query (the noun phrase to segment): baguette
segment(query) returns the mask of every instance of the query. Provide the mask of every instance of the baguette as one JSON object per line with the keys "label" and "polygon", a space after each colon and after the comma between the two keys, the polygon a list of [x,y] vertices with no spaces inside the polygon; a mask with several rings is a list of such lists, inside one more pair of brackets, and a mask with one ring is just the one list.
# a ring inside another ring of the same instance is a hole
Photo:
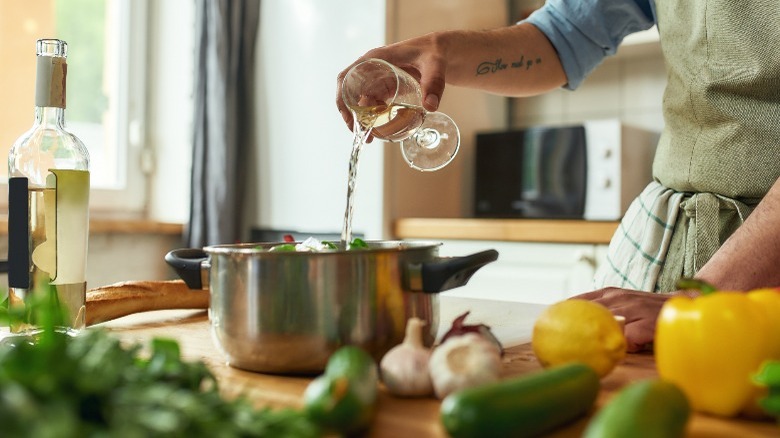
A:
{"label": "baguette", "polygon": [[88,326],[136,313],[157,310],[180,309],[207,309],[209,305],[209,290],[191,290],[182,280],[173,280],[171,281],[134,281],[122,282],[87,290],[86,315],[86,325]]}

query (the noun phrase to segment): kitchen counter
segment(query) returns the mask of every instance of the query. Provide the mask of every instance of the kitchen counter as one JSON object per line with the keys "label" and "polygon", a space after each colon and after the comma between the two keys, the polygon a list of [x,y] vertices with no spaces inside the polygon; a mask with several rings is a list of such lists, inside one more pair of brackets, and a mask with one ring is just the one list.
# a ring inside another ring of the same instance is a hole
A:
{"label": "kitchen counter", "polygon": [[608,244],[619,223],[610,221],[560,220],[536,219],[483,219],[461,218],[402,218],[395,221],[392,234],[397,238],[404,239],[420,238],[425,239],[458,239],[527,242]]}
{"label": "kitchen counter", "polygon": [[[127,341],[147,343],[152,337],[167,337],[179,340],[184,357],[204,361],[216,376],[226,398],[244,394],[259,406],[268,406],[273,408],[302,406],[302,395],[311,378],[273,375],[249,372],[232,368],[225,364],[223,357],[212,341],[206,311],[161,311],[128,316],[102,325]],[[442,294],[441,299],[441,334],[451,319],[465,311],[472,311],[466,321],[485,323],[492,326],[495,333],[507,348],[503,363],[503,377],[520,375],[541,369],[529,343],[533,323],[545,305],[513,303],[452,297]],[[432,398],[416,399],[403,399],[394,397],[382,390],[380,394],[378,408],[369,436],[374,437],[446,437],[438,418],[440,401]],[[765,423],[725,419],[695,414],[690,422],[687,437],[745,437],[778,436],[778,426],[770,422]],[[652,354],[630,354],[613,372],[602,380],[602,389],[596,405],[602,406],[616,390],[633,381],[657,376]],[[579,437],[589,420],[585,418],[549,435],[555,437]]]}

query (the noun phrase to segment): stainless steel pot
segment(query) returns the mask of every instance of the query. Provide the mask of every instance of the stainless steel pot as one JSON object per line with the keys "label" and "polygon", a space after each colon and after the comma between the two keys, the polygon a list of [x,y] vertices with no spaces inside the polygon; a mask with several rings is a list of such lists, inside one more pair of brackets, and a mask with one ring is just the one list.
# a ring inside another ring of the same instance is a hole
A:
{"label": "stainless steel pot", "polygon": [[415,316],[427,322],[425,341],[432,345],[438,329],[438,292],[464,285],[477,269],[497,259],[498,252],[489,250],[463,257],[438,258],[439,242],[374,241],[364,250],[321,252],[268,252],[277,243],[218,245],[197,249],[178,249],[166,254],[166,260],[193,289],[210,288],[210,318],[213,337],[231,366],[254,371],[274,373],[308,374],[321,372],[332,352],[344,344],[357,345],[367,350],[379,360],[384,353],[402,341],[407,319]]}

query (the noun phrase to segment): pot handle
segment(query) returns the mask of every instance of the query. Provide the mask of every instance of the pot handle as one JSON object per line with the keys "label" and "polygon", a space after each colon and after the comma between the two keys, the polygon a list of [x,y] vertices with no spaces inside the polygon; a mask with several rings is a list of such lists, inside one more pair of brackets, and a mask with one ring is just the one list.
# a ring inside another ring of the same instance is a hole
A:
{"label": "pot handle", "polygon": [[498,251],[491,249],[465,256],[457,257],[442,257],[432,261],[412,264],[408,266],[407,272],[406,285],[409,290],[430,293],[436,293],[465,285],[474,273],[483,266],[498,259]]}
{"label": "pot handle", "polygon": [[173,249],[165,255],[165,261],[175,270],[178,275],[187,285],[191,289],[209,289],[208,271],[210,267],[209,258],[206,252],[201,249],[191,248]]}

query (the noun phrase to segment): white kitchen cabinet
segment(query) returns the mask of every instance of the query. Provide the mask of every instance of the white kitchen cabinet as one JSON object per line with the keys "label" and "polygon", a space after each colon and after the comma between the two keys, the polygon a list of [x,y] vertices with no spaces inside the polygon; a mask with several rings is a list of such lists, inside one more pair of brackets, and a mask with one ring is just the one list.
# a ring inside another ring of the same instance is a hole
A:
{"label": "white kitchen cabinet", "polygon": [[489,264],[477,271],[466,286],[444,292],[449,296],[546,304],[550,304],[584,292],[592,291],[592,281],[595,270],[605,258],[607,245],[601,244],[533,243],[521,242],[459,240],[445,240],[440,250],[440,256],[462,256],[488,249],[495,249],[500,253],[497,261]]}

